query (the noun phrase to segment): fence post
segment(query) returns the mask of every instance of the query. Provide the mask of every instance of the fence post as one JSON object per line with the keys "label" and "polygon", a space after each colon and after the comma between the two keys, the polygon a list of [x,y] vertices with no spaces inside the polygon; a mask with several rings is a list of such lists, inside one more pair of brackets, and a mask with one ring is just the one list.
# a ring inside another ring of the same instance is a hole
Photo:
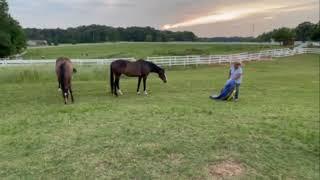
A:
{"label": "fence post", "polygon": [[198,67],[200,56],[197,56],[196,61],[196,67]]}

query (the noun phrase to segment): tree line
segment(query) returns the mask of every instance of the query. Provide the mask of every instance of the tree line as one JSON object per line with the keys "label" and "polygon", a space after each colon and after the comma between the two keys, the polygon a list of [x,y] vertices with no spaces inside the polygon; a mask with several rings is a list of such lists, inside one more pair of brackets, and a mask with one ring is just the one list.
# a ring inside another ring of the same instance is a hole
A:
{"label": "tree line", "polygon": [[6,57],[10,55],[19,53],[25,48],[26,44],[26,38],[22,28],[16,20],[12,18],[8,12],[8,4],[6,0],[0,0],[0,52],[0,58]]}
{"label": "tree line", "polygon": [[272,39],[278,42],[282,42],[285,45],[289,45],[294,41],[320,41],[320,27],[319,23],[315,24],[308,22],[303,22],[295,28],[288,28],[284,27],[268,32],[262,34],[255,38],[253,37],[223,37],[201,38],[198,37],[192,32],[185,31],[181,32],[163,31],[150,27],[133,27],[123,28],[119,27],[117,28],[101,25],[80,26],[75,28],[59,29],[61,28],[51,29],[46,29],[28,28],[24,29],[26,35],[28,39],[37,40],[45,40],[50,44],[71,43],[71,44],[84,43],[113,42],[119,41],[138,42],[157,42],[180,41],[190,41],[213,42],[270,42]]}
{"label": "tree line", "polygon": [[272,39],[278,42],[283,42],[284,44],[285,45],[291,41],[304,41],[302,42],[309,41],[320,41],[320,21],[316,24],[314,24],[310,22],[304,22],[298,25],[297,27],[293,28],[288,28],[284,27],[277,29],[272,30],[274,31],[267,32],[262,34],[257,37],[257,41],[266,42],[271,41]]}
{"label": "tree line", "polygon": [[100,25],[90,25],[88,26],[80,26],[75,28],[59,29],[61,28],[53,29],[44,29],[28,28],[24,29],[28,39],[39,40],[47,40],[49,44],[72,43],[70,44],[83,43],[87,43],[112,42],[120,41],[145,42],[156,42],[179,41],[194,41],[197,39],[196,35],[192,32],[185,31],[181,32],[163,31],[155,29],[151,27],[140,27],[116,28],[108,26]]}

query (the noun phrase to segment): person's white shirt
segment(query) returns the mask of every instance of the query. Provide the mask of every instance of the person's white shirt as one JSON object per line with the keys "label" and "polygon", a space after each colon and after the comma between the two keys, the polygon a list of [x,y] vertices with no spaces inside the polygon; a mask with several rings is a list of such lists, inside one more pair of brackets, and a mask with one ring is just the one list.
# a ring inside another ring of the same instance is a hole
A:
{"label": "person's white shirt", "polygon": [[[235,70],[234,65],[232,65],[230,69],[230,74],[231,72],[230,79],[234,79],[236,82],[237,84],[241,84],[242,80],[242,77],[243,71],[241,66],[236,69]],[[240,77],[237,79],[235,79],[239,74],[240,74]]]}

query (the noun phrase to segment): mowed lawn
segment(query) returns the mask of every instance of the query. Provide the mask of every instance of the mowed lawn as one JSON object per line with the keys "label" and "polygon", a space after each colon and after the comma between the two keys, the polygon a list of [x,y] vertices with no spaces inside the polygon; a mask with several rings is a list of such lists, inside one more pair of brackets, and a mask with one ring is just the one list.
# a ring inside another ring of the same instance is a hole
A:
{"label": "mowed lawn", "polygon": [[218,92],[225,82],[228,69],[227,65],[181,69],[179,68],[168,70],[168,83],[164,85],[156,75],[152,75],[149,80],[149,96],[137,96],[135,92],[137,79],[124,78],[120,83],[125,94],[118,98],[110,96],[107,78],[107,67],[94,67],[78,66],[78,73],[74,77],[74,87],[76,103],[71,105],[63,105],[63,100],[58,92],[53,67],[20,67],[0,68],[0,179],[92,179],[96,178],[107,179],[202,179],[219,178],[211,173],[210,167],[222,161],[231,161],[239,163],[242,167],[241,173],[230,178],[237,179],[241,178],[278,179],[319,179],[319,55],[302,55],[277,59],[271,61],[247,63],[244,68],[245,74],[239,102],[216,102],[208,98],[212,91]]}
{"label": "mowed lawn", "polygon": [[253,52],[279,47],[272,45],[264,45],[232,44],[223,44],[201,43],[99,43],[97,44],[88,44],[66,45],[46,47],[34,48],[29,48],[24,56],[25,59],[39,59],[43,58],[50,59],[55,59],[60,56],[64,56],[72,58],[88,59],[97,58],[126,58],[130,57],[139,58],[145,58],[149,56],[165,56],[188,55],[198,55],[221,54],[225,54],[245,52]]}

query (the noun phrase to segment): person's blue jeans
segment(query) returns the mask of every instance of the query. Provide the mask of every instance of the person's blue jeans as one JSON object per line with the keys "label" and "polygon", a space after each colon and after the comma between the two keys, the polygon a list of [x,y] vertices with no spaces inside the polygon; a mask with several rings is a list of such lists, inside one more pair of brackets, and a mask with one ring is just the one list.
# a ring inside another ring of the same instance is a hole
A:
{"label": "person's blue jeans", "polygon": [[238,99],[239,98],[239,94],[240,84],[236,83],[236,88],[235,99]]}

